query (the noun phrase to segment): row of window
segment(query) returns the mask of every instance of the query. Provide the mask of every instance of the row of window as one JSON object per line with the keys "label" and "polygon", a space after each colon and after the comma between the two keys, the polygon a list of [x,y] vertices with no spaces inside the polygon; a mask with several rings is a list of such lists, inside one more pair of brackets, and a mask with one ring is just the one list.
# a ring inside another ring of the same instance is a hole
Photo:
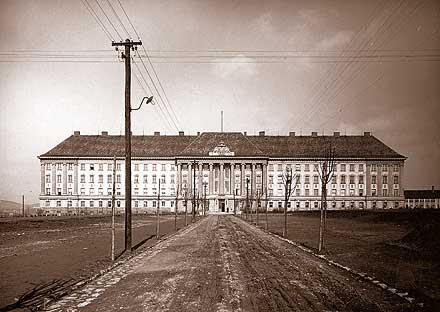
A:
{"label": "row of window", "polygon": [[[365,202],[360,201],[360,202],[351,201],[349,202],[341,201],[339,207],[343,209],[348,208],[352,209],[356,208],[365,209]],[[391,208],[391,207],[387,201],[380,202],[372,201],[370,206],[374,209],[379,208],[379,203],[382,209]],[[311,208],[311,204],[309,201],[305,201],[303,207],[307,209]],[[317,209],[320,207],[320,203],[317,201],[313,201],[313,208]],[[301,208],[301,201],[296,201],[294,206],[298,209]],[[330,207],[335,208],[338,206],[336,201],[332,201],[330,204]],[[283,201],[277,201],[277,208],[283,208]],[[268,203],[268,208],[274,208],[274,202],[270,201]],[[287,204],[287,208],[292,208],[292,202],[288,200]],[[397,200],[394,204],[394,208],[399,208],[399,203]],[[259,206],[261,209],[261,202]]]}
{"label": "row of window", "polygon": [[[140,175],[133,175],[133,183],[137,184],[140,183]],[[98,175],[97,183],[104,183],[104,175]],[[80,177],[80,183],[86,183],[86,174],[82,174]],[[91,183],[95,183],[95,175],[90,174],[88,182]],[[167,180],[165,175],[160,176],[160,181],[162,184],[166,184]],[[73,183],[73,175],[68,174],[67,177],[67,183]],[[45,176],[45,183],[51,183],[51,175],[49,174]],[[56,175],[56,183],[62,183],[62,175]],[[148,176],[143,174],[142,179],[142,183],[148,183]],[[109,174],[107,177],[107,183],[112,183],[113,175]],[[121,183],[121,175],[117,173],[116,178],[116,183]],[[173,173],[170,177],[170,183],[173,184],[175,183],[175,176]],[[157,183],[157,176],[152,174],[152,183],[155,184]]]}
{"label": "row of window", "polygon": [[[112,201],[101,201],[103,200],[96,201],[92,200],[88,201],[82,200],[79,202],[81,208],[85,208],[87,203],[89,208],[96,208],[94,207],[103,208],[107,207],[111,209]],[[157,200],[146,201],[140,201],[136,200],[132,203],[134,208],[138,208],[142,207],[146,208],[150,207],[155,208],[157,207]],[[166,201],[161,201],[161,207],[174,207],[174,201]],[[67,208],[73,208],[73,201],[69,200],[67,202]],[[59,199],[56,203],[56,207],[62,207],[62,203]],[[121,207],[121,201],[117,199],[116,203],[116,207]],[[46,207],[50,207],[50,201],[46,199],[45,204]],[[147,203],[151,203],[150,205]]]}

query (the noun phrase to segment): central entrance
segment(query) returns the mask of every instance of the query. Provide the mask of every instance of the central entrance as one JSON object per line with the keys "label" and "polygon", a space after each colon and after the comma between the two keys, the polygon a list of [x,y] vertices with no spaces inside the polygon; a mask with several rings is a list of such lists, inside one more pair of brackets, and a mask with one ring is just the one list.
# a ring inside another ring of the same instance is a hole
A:
{"label": "central entrance", "polygon": [[219,207],[221,212],[225,212],[225,200],[223,199],[219,199]]}

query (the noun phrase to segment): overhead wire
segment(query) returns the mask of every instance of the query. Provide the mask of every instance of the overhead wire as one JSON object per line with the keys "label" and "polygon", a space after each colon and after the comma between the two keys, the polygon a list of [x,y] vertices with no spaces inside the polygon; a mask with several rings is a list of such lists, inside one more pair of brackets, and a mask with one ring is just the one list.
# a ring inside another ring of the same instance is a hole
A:
{"label": "overhead wire", "polygon": [[95,0],[95,1],[100,9],[102,13],[103,13],[106,18],[108,22],[112,27],[113,29],[116,33],[120,39],[120,40],[124,40],[123,39],[121,35],[117,29],[114,24],[110,19],[105,11],[100,4],[98,0]]}
{"label": "overhead wire", "polygon": [[116,12],[113,6],[109,0],[107,0],[105,1],[109,4],[108,5],[111,9],[113,13],[117,19],[122,28],[125,32],[127,36],[127,37],[131,39],[132,38],[128,31],[127,30],[125,26],[122,22],[119,16]]}
{"label": "overhead wire", "polygon": [[82,0],[83,5],[84,5],[89,12],[101,28],[105,34],[109,39],[109,40],[114,41],[114,39],[110,32],[109,32],[105,26],[99,18],[95,11],[88,1],[89,0]]}

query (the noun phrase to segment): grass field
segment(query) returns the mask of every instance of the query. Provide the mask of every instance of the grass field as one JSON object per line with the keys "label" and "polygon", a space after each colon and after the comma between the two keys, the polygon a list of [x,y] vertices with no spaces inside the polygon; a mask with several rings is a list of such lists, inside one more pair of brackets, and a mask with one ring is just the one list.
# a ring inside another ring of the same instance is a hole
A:
{"label": "grass field", "polygon": [[[387,211],[328,211],[327,216],[327,228],[325,238],[325,248],[324,253],[330,258],[342,264],[375,277],[398,289],[404,290],[422,300],[430,307],[440,307],[440,211],[426,210],[413,211],[405,210],[389,210]],[[317,250],[319,223],[319,212],[297,212],[288,215],[288,238],[312,249]],[[270,231],[281,235],[283,223],[283,214],[268,214],[268,226]],[[265,227],[266,222],[264,214],[259,214],[259,225]],[[255,221],[257,216],[253,215],[251,220]]]}
{"label": "grass field", "polygon": [[[111,265],[110,251],[111,247],[111,237],[110,216],[70,217],[5,218],[0,220],[0,309],[15,302],[22,296],[38,289],[21,307],[31,306],[38,303],[37,301],[53,292],[62,292],[78,281],[84,280],[90,277]],[[155,216],[141,215],[133,215],[133,247],[144,241],[143,247],[148,246],[155,243],[156,220]],[[116,221],[116,255],[120,254],[124,248],[124,216],[117,216]],[[160,226],[162,236],[174,232],[174,216],[162,216]],[[180,229],[185,226],[184,216],[179,216],[177,225]],[[192,217],[188,216],[189,223]]]}

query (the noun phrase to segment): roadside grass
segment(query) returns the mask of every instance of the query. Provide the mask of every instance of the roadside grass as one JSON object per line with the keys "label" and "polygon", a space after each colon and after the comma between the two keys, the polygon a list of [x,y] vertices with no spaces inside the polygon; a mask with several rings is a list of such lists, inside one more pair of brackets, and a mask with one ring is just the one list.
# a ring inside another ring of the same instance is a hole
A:
{"label": "roadside grass", "polygon": [[[435,309],[440,308],[440,211],[434,210],[395,210],[369,211],[327,211],[327,217],[324,253],[327,257],[344,265],[377,278],[397,289],[407,291],[426,304],[428,309]],[[293,212],[288,214],[288,233],[287,238],[311,249],[317,251],[319,225],[319,210],[308,212]],[[283,214],[279,213],[268,214],[268,230],[282,236],[283,222]],[[263,212],[259,216],[259,227],[266,228],[265,216]],[[256,223],[256,215],[252,214],[252,222]]]}

